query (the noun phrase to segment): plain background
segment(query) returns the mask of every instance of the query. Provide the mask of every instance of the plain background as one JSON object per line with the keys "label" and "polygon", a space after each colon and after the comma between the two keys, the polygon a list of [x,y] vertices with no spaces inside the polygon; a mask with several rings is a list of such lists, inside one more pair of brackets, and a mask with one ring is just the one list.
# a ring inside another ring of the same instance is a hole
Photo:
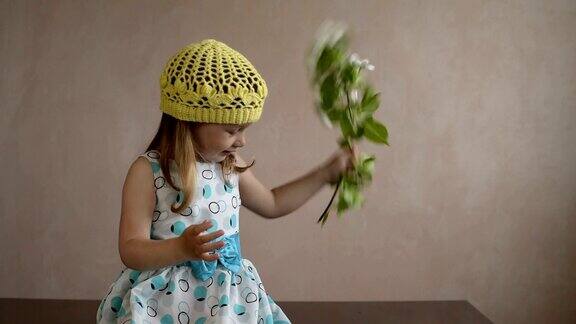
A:
{"label": "plain background", "polygon": [[279,301],[377,301],[466,299],[496,323],[572,323],[576,321],[576,144],[576,1],[39,1],[16,1],[0,3],[2,81],[1,85],[0,158],[3,185],[0,190],[0,297],[101,299],[123,267],[116,249],[122,186],[128,167],[149,142],[159,123],[159,75],[168,58],[186,44],[215,37],[247,56],[266,80],[269,90],[261,120],[247,131],[248,141],[243,156],[257,158],[253,171],[269,189],[287,182],[323,163],[336,149],[337,130],[326,129],[313,111],[314,94],[308,84],[304,61],[315,32],[325,18],[348,23],[352,36],[351,49],[376,67],[365,75],[381,93],[381,105],[375,116],[388,127],[391,147],[361,142],[361,150],[377,156],[374,183],[365,190],[366,205],[337,219],[334,213],[323,230],[316,222],[333,191],[327,186],[296,212],[276,220],[263,219],[243,208],[240,220],[243,252],[258,267],[267,291]]}

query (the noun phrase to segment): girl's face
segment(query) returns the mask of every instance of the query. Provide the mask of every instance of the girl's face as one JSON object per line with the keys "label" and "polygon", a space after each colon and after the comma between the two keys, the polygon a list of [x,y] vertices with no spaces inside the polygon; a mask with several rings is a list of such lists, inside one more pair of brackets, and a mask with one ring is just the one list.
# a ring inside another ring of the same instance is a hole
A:
{"label": "girl's face", "polygon": [[201,123],[197,123],[195,127],[192,128],[192,133],[196,145],[196,149],[201,157],[206,160],[213,162],[220,162],[224,160],[229,153],[238,150],[246,144],[244,130],[253,123],[249,123],[240,125],[236,124]]}

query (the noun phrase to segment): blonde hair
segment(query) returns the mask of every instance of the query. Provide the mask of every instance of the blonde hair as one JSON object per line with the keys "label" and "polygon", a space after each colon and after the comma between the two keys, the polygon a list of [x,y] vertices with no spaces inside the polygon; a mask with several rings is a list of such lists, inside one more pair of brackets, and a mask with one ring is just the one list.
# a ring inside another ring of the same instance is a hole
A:
{"label": "blonde hair", "polygon": [[[177,119],[163,112],[162,117],[157,132],[145,151],[155,150],[160,153],[159,161],[162,172],[165,176],[167,183],[175,189],[182,192],[182,203],[177,207],[171,204],[171,211],[177,213],[182,211],[192,202],[195,195],[197,181],[196,176],[197,172],[196,168],[197,154],[194,140],[192,134],[192,129],[197,126],[198,122],[185,121]],[[233,154],[229,154],[223,161],[219,162],[226,184],[230,186],[230,175],[232,172],[241,173],[256,164],[254,159],[249,166],[238,166],[235,158]],[[181,180],[182,188],[178,187],[175,183],[170,170],[170,165],[171,159],[175,164],[177,173]]]}

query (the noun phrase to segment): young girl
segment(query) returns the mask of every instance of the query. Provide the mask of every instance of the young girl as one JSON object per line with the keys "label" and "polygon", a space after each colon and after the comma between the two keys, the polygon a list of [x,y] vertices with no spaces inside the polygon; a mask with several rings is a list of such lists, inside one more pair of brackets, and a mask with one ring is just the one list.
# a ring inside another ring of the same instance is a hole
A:
{"label": "young girl", "polygon": [[97,311],[97,323],[290,323],[289,319],[265,289],[255,265],[243,256],[239,238],[239,209],[242,205],[262,217],[275,218],[286,215],[297,209],[326,184],[336,183],[343,172],[353,166],[356,155],[356,146],[351,150],[340,149],[328,160],[302,177],[271,190],[262,185],[249,169],[255,162],[247,165],[239,152],[246,143],[245,130],[260,118],[267,93],[266,83],[254,67],[242,54],[213,38],[186,46],[169,59],[160,77],[162,118],[157,133],[148,147],[131,165],[124,183],[119,234],[119,253],[125,268],[110,286]]}

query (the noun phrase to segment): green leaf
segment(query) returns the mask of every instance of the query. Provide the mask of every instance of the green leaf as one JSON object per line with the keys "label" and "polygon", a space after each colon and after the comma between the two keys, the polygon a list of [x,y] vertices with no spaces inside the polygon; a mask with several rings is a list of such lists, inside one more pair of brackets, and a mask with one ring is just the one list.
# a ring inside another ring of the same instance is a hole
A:
{"label": "green leaf", "polygon": [[364,131],[364,121],[363,121],[359,119],[360,111],[360,106],[356,104],[354,104],[350,106],[349,113],[351,117],[350,117],[353,123],[354,129],[354,133],[352,137],[354,139],[359,139],[363,137]]}
{"label": "green leaf", "polygon": [[348,138],[353,137],[354,133],[354,128],[350,119],[349,115],[345,110],[345,113],[342,113],[340,117],[340,126],[342,133],[345,138]]}
{"label": "green leaf", "polygon": [[375,143],[384,144],[388,145],[388,133],[386,128],[383,124],[372,118],[366,120],[364,132],[364,136],[371,141]]}
{"label": "green leaf", "polygon": [[334,51],[338,53],[337,60],[337,62],[341,64],[341,63],[346,56],[345,54],[349,45],[349,37],[346,31],[342,36],[342,37],[338,39],[332,48]]}
{"label": "green leaf", "polygon": [[361,123],[361,125],[359,125],[357,130],[355,138],[357,138],[358,139],[363,137],[364,135],[364,127]]}
{"label": "green leaf", "polygon": [[[364,94],[361,102],[360,107],[357,119],[360,125],[364,128],[366,127],[366,123],[371,119],[373,119],[373,114],[378,108],[380,104],[379,97],[379,93],[375,93],[369,85],[364,88]],[[364,130],[364,135],[366,132]]]}
{"label": "green leaf", "polygon": [[337,108],[335,108],[328,110],[326,113],[329,119],[333,122],[339,121],[341,117],[341,110]]}
{"label": "green leaf", "polygon": [[345,111],[345,117],[348,118],[349,122],[352,126],[352,130],[353,130],[352,134],[352,138],[357,138],[357,129],[358,131],[357,124],[356,115],[353,109],[351,108],[347,108],[343,111]]}
{"label": "green leaf", "polygon": [[341,65],[344,57],[344,52],[347,46],[348,42],[346,35],[343,35],[335,44],[331,45],[327,45],[323,48],[321,53],[317,61],[316,68],[316,80],[321,77],[329,70],[335,65]]}
{"label": "green leaf", "polygon": [[334,55],[334,51],[329,47],[324,47],[318,59],[316,66],[316,75],[321,77],[330,67],[333,63],[335,59]]}
{"label": "green leaf", "polygon": [[341,80],[346,84],[352,84],[356,83],[357,80],[359,75],[359,68],[356,66],[352,64],[348,63],[346,63],[342,71]]}
{"label": "green leaf", "polygon": [[370,177],[370,179],[374,171],[374,159],[372,159],[365,162],[363,168],[364,166],[364,173]]}
{"label": "green leaf", "polygon": [[374,90],[369,86],[365,86],[363,97],[361,103],[362,111],[366,113],[371,114],[375,112],[378,108],[380,103],[379,96],[380,93],[374,93]]}
{"label": "green leaf", "polygon": [[364,198],[362,194],[359,190],[354,190],[352,193],[352,198],[351,207],[357,209],[361,207],[363,202],[364,202]]}
{"label": "green leaf", "polygon": [[349,183],[345,175],[341,184],[339,195],[338,210],[339,214],[348,209],[353,200],[352,193],[350,189]]}
{"label": "green leaf", "polygon": [[379,94],[375,94],[374,96],[368,99],[367,100],[363,106],[363,111],[371,113],[375,112],[379,107],[380,103],[379,96]]}
{"label": "green leaf", "polygon": [[353,187],[348,186],[341,188],[343,189],[342,193],[343,193],[342,197],[347,204],[348,205],[349,205],[353,202],[354,196],[354,191]]}
{"label": "green leaf", "polygon": [[342,198],[340,197],[338,202],[337,209],[337,213],[338,215],[342,214],[345,210],[347,210],[349,206],[348,205],[346,201]]}
{"label": "green leaf", "polygon": [[363,128],[366,121],[368,119],[372,117],[373,113],[369,111],[360,111],[357,115],[358,126]]}
{"label": "green leaf", "polygon": [[339,94],[339,91],[336,78],[334,74],[330,74],[323,80],[320,89],[322,104],[321,106],[322,110],[327,111],[331,109],[338,98]]}
{"label": "green leaf", "polygon": [[363,153],[359,159],[359,162],[357,167],[357,171],[362,180],[371,181],[372,181],[372,176],[374,168],[374,164],[375,156],[368,156],[364,154]]}

